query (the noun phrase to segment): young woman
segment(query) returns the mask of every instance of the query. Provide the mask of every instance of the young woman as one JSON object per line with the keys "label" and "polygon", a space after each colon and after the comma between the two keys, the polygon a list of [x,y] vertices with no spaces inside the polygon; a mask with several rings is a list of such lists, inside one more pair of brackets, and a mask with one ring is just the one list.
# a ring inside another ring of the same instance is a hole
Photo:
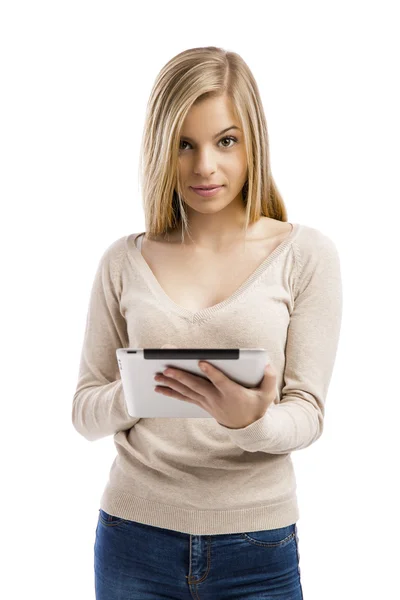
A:
{"label": "young woman", "polygon": [[[187,599],[277,598],[295,600],[302,599],[296,522],[299,516],[291,452],[307,447],[322,435],[325,402],[334,365],[341,323],[342,295],[339,257],[335,244],[327,235],[312,227],[287,221],[286,209],[271,174],[266,121],[257,85],[247,65],[239,55],[214,47],[188,49],[170,60],[159,73],[150,97],[143,138],[142,179],[146,232],[128,234],[112,243],[102,255],[93,283],[72,417],[76,430],[90,441],[113,434],[117,452],[100,504],[94,551],[96,598]],[[212,418],[133,418],[127,413],[115,352],[118,347],[161,347],[167,345],[185,348],[267,348],[272,363],[258,388],[245,389],[208,363],[207,379],[177,369],[159,374],[154,383],[159,393],[202,406]],[[213,186],[213,193],[199,190]]]}

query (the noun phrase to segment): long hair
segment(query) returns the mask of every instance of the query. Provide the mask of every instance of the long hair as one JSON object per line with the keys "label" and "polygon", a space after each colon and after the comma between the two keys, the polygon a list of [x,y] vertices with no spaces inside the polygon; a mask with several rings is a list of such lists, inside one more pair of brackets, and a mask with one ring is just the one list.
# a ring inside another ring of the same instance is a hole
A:
{"label": "long hair", "polygon": [[226,95],[231,98],[237,118],[243,130],[248,166],[248,178],[242,190],[243,201],[246,207],[245,229],[263,215],[281,221],[287,221],[287,212],[282,198],[271,174],[268,134],[266,120],[257,84],[247,64],[238,54],[218,47],[210,46],[185,50],[174,57],[162,68],[156,79],[148,101],[143,132],[139,162],[139,173],[145,217],[147,237],[163,235],[183,225],[188,233],[188,223],[183,200],[183,195],[178,176],[178,161],[181,128],[188,112],[192,106],[207,98]]}

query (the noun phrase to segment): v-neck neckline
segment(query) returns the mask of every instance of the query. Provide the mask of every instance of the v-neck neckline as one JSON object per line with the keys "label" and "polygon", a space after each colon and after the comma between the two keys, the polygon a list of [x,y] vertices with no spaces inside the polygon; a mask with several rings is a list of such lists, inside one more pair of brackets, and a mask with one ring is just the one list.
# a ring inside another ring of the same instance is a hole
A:
{"label": "v-neck neckline", "polygon": [[[131,251],[129,255],[134,259],[145,279],[150,289],[157,298],[172,311],[193,322],[202,320],[211,316],[224,308],[235,300],[256,281],[259,277],[277,258],[291,243],[299,230],[301,224],[295,223],[289,223],[293,226],[290,233],[265,259],[246,279],[232,294],[222,301],[212,306],[194,311],[177,304],[165,291],[154,274],[148,263],[143,256],[141,251],[136,245],[136,239],[146,232],[142,232],[135,234],[128,235],[128,246]],[[129,237],[133,242],[129,245]]]}

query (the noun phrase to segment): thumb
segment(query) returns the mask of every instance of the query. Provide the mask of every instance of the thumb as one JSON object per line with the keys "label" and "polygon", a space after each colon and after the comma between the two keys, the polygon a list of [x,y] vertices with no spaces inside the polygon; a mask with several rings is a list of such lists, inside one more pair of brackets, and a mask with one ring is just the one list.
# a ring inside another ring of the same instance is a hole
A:
{"label": "thumb", "polygon": [[270,393],[270,392],[275,394],[276,390],[276,383],[277,379],[275,370],[270,363],[265,367],[264,376],[259,389],[266,393]]}

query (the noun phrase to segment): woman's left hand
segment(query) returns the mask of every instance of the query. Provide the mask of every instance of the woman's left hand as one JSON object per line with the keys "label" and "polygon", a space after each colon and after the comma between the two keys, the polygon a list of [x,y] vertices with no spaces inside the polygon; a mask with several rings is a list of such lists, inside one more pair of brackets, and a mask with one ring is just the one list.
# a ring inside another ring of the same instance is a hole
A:
{"label": "woman's left hand", "polygon": [[198,405],[216,419],[218,423],[228,428],[235,429],[245,428],[263,416],[274,401],[276,394],[276,372],[270,364],[266,367],[263,380],[257,388],[246,388],[233,381],[213,365],[201,361],[198,365],[205,364],[206,368],[204,372],[208,379],[198,376],[177,368],[168,368],[161,374],[157,374],[154,379],[162,385],[156,387],[155,391],[171,397]]}

